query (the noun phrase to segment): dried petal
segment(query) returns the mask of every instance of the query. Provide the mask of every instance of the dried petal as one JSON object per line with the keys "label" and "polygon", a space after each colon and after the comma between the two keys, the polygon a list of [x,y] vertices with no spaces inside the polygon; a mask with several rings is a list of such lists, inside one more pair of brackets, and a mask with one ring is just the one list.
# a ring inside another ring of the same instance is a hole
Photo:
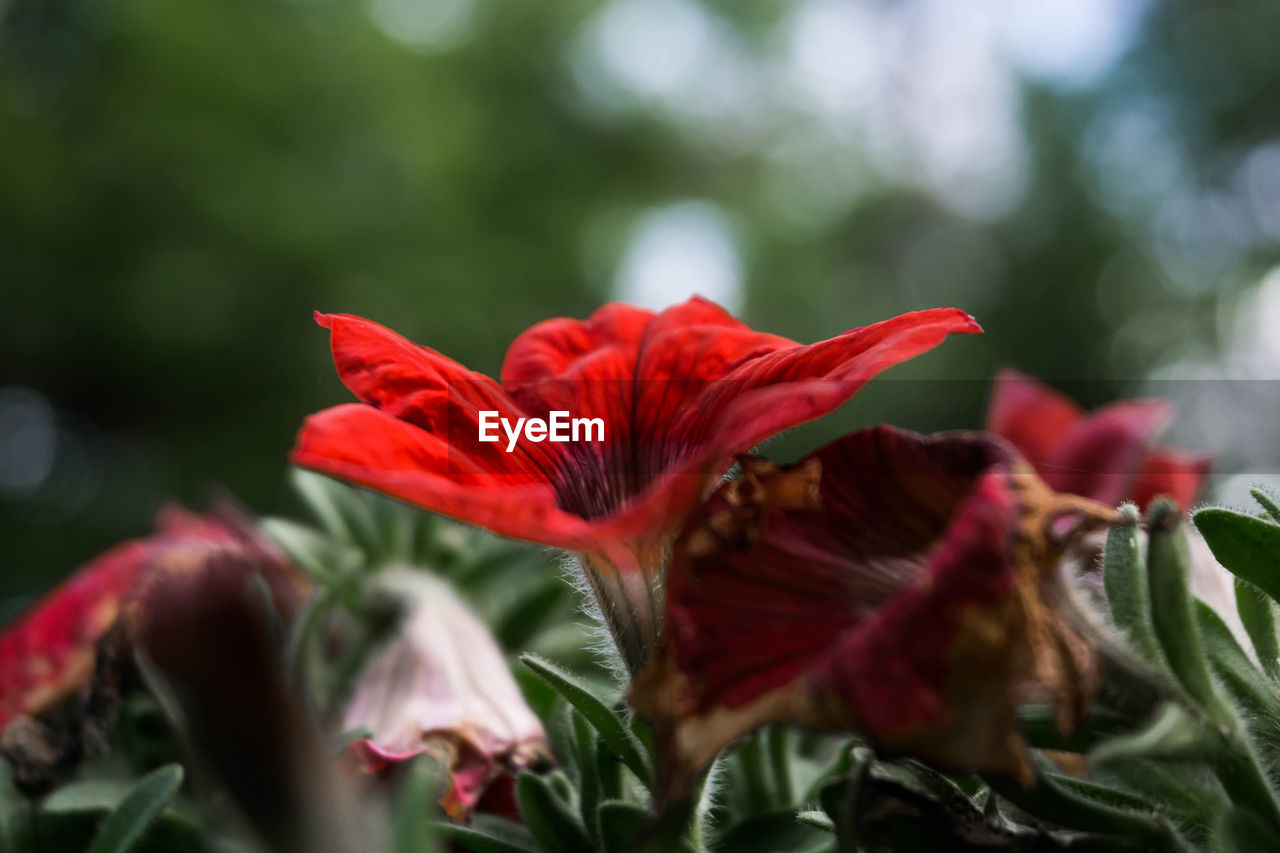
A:
{"label": "dried petal", "polygon": [[352,745],[367,770],[375,773],[422,753],[432,754],[449,773],[450,784],[441,803],[454,819],[464,819],[493,785],[545,759],[549,753],[542,724],[528,707],[491,633],[444,581],[423,572],[404,568],[386,569],[379,581],[387,591],[404,600],[407,612],[399,635],[373,659],[363,674],[343,715],[343,730],[370,729],[373,733]]}
{"label": "dried petal", "polygon": [[[656,725],[661,745],[665,796],[678,796],[721,748],[766,722],[785,722],[827,729],[861,731],[884,748],[954,767],[1003,772],[1025,779],[1030,772],[1026,749],[1014,725],[1014,703],[1032,696],[1056,703],[1064,727],[1080,716],[1094,686],[1093,650],[1074,619],[1074,603],[1057,569],[1063,548],[1075,532],[1112,520],[1115,513],[1090,501],[1051,492],[1005,442],[979,434],[948,434],[927,438],[881,426],[844,437],[788,469],[749,463],[745,479],[722,487],[680,536],[669,571],[664,633],[659,655],[635,680],[629,700]],[[796,500],[796,485],[820,470],[816,499]]]}

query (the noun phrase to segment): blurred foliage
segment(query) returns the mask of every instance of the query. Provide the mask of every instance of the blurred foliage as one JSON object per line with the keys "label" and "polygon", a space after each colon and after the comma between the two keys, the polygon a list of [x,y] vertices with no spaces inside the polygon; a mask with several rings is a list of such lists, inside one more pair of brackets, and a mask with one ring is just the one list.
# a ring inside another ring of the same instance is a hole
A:
{"label": "blurred foliage", "polygon": [[[726,214],[741,258],[743,318],[762,328],[808,341],[917,307],[952,303],[975,311],[988,331],[896,371],[895,376],[975,380],[943,395],[904,383],[875,383],[846,412],[780,441],[775,453],[798,453],[857,424],[887,420],[923,429],[978,424],[991,368],[1008,363],[1047,377],[1137,380],[1168,357],[1218,345],[1216,317],[1275,260],[1274,222],[1236,222],[1236,231],[1167,223],[1174,212],[1231,202],[1253,216],[1241,165],[1280,132],[1270,103],[1280,88],[1276,6],[1256,0],[1151,3],[1130,51],[1089,87],[1054,86],[1017,77],[1015,121],[1027,148],[1022,187],[1007,210],[968,216],[907,180],[876,173],[822,118],[793,110],[785,93],[759,107],[749,133],[642,96],[600,110],[571,61],[606,4],[581,0],[541,4],[475,0],[469,36],[447,49],[416,49],[379,29],[369,9],[406,8],[404,2],[324,0],[0,0],[0,387],[32,389],[49,401],[59,432],[57,479],[0,491],[1,596],[41,589],[111,543],[149,529],[150,515],[163,499],[194,501],[217,482],[260,511],[289,509],[283,458],[303,415],[348,398],[329,365],[324,336],[310,320],[313,308],[367,315],[481,370],[495,371],[509,339],[551,314],[583,315],[614,295],[611,283],[633,229],[655,206],[702,198]],[[690,1],[767,79],[777,76],[770,54],[800,3]],[[1176,162],[1141,194],[1116,192],[1136,170],[1098,157],[1115,118],[1153,116],[1165,149],[1139,141],[1125,150],[1139,162]],[[844,183],[856,184],[811,227],[796,228],[780,201]],[[925,14],[935,3],[864,4],[886,14]],[[778,157],[797,137],[818,152],[808,163]],[[894,61],[923,66],[929,46],[906,43]],[[1113,380],[1089,386],[1099,402],[1125,389]],[[26,450],[0,447],[0,463]],[[958,133],[939,115],[937,134]]]}

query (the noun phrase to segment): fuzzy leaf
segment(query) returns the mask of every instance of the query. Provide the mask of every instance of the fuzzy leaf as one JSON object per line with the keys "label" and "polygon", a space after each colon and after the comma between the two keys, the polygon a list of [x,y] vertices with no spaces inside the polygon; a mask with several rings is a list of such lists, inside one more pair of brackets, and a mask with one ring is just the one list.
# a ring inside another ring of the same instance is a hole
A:
{"label": "fuzzy leaf", "polygon": [[1280,504],[1274,496],[1265,490],[1260,488],[1254,488],[1249,491],[1253,497],[1270,517],[1273,520],[1280,523]]}
{"label": "fuzzy leaf", "polygon": [[795,817],[799,822],[823,831],[834,834],[835,832],[835,825],[830,816],[823,811],[815,809],[808,809],[796,813]]}
{"label": "fuzzy leaf", "polygon": [[1119,509],[1124,522],[1115,525],[1108,531],[1103,558],[1103,577],[1104,591],[1112,613],[1114,624],[1123,631],[1134,648],[1151,663],[1163,667],[1165,662],[1156,637],[1152,619],[1150,593],[1146,568],[1138,539],[1138,514],[1135,506],[1127,504]]}
{"label": "fuzzy leaf", "polygon": [[716,840],[713,849],[746,853],[777,853],[781,851],[814,851],[824,849],[831,843],[830,830],[818,829],[799,820],[795,809],[777,809],[749,817],[727,828]]}
{"label": "fuzzy leaf", "polygon": [[1013,781],[996,776],[986,777],[993,790],[1022,810],[1038,818],[1069,828],[1087,832],[1121,836],[1149,846],[1153,849],[1167,849],[1171,846],[1172,832],[1163,821],[1151,814],[1131,811],[1101,802],[1097,796],[1085,796],[1066,787],[1050,776],[1040,773],[1033,787],[1025,788]]}
{"label": "fuzzy leaf", "polygon": [[1194,600],[1189,587],[1189,552],[1178,506],[1166,498],[1160,498],[1153,503],[1148,516],[1149,537],[1147,566],[1151,599],[1151,610],[1156,636],[1173,673],[1188,693],[1214,721],[1221,725],[1234,725],[1233,716],[1214,688],[1195,613]]}
{"label": "fuzzy leaf", "polygon": [[88,853],[126,853],[133,848],[157,819],[181,786],[183,778],[183,771],[180,765],[171,764],[151,772],[138,781],[117,808],[109,814],[99,829]]}
{"label": "fuzzy leaf", "polygon": [[1235,575],[1253,584],[1274,600],[1280,601],[1280,525],[1262,519],[1221,508],[1201,509],[1193,515],[1193,522],[1205,539],[1216,560]]}
{"label": "fuzzy leaf", "polygon": [[616,800],[608,800],[600,804],[597,815],[597,819],[600,827],[602,849],[608,853],[622,853],[626,850],[647,818],[647,813],[644,808],[633,803]]}
{"label": "fuzzy leaf", "polygon": [[769,763],[774,795],[777,802],[788,807],[793,805],[795,793],[791,767],[792,751],[792,730],[784,726],[775,725],[766,729],[762,734]]}
{"label": "fuzzy leaf", "polygon": [[[39,807],[40,814],[51,816],[95,814],[113,811],[121,805],[136,784],[133,780],[103,778],[75,781],[57,788],[44,798]],[[164,820],[172,820],[193,827],[199,822],[199,815],[190,804],[176,799],[169,804],[164,814]]]}
{"label": "fuzzy leaf", "polygon": [[451,843],[473,853],[540,853],[538,845],[526,828],[512,822],[477,815],[469,827],[441,821],[433,822],[429,825],[437,838]]}
{"label": "fuzzy leaf", "polygon": [[858,747],[850,750],[850,769],[847,775],[827,784],[819,791],[818,800],[823,811],[832,818],[837,839],[835,853],[856,853],[860,848],[860,816],[866,800],[866,790],[873,762],[873,755],[867,747]]}
{"label": "fuzzy leaf", "polygon": [[440,848],[422,805],[433,800],[439,777],[439,767],[432,758],[420,758],[412,762],[393,814],[392,835],[394,853],[432,853]]}
{"label": "fuzzy leaf", "polygon": [[1192,759],[1213,755],[1221,750],[1222,742],[1216,731],[1206,730],[1204,723],[1192,717],[1177,705],[1169,703],[1162,706],[1147,725],[1134,732],[1109,739],[1093,750],[1089,757],[1091,762],[1101,765],[1138,758],[1159,759]]}
{"label": "fuzzy leaf", "polygon": [[1224,812],[1220,817],[1215,827],[1216,847],[1225,853],[1272,853],[1276,848],[1277,831],[1253,813],[1245,809],[1235,807]]}
{"label": "fuzzy leaf", "polygon": [[1277,637],[1276,603],[1250,583],[1237,578],[1235,587],[1237,610],[1264,672],[1273,679],[1280,679],[1280,642]]}
{"label": "fuzzy leaf", "polygon": [[261,521],[262,529],[298,567],[302,569],[317,583],[328,585],[336,582],[339,576],[360,565],[364,558],[358,550],[341,544],[336,540],[311,527],[282,518],[266,518]]}
{"label": "fuzzy leaf", "polygon": [[1160,804],[1160,811],[1176,822],[1179,830],[1201,849],[1206,845],[1208,832],[1216,816],[1230,805],[1211,768],[1199,763],[1159,763],[1142,759],[1135,759],[1114,764],[1106,768],[1106,775],[1122,783],[1125,787],[1149,801]]}
{"label": "fuzzy leaf", "polygon": [[1273,684],[1262,675],[1237,642],[1235,637],[1217,612],[1203,602],[1197,602],[1197,615],[1208,655],[1220,682],[1232,699],[1245,713],[1257,733],[1276,744],[1280,744],[1280,695]]}
{"label": "fuzzy leaf", "polygon": [[517,781],[517,795],[521,816],[541,849],[547,853],[586,853],[592,849],[586,831],[577,814],[556,791],[551,778],[538,776],[532,773],[522,773]]}
{"label": "fuzzy leaf", "polygon": [[608,745],[647,788],[652,789],[653,779],[652,770],[640,744],[620,717],[579,680],[549,662],[530,654],[521,655],[521,661],[560,693],[596,730]]}
{"label": "fuzzy leaf", "polygon": [[597,764],[597,745],[600,740],[596,732],[579,712],[571,711],[571,720],[575,738],[575,753],[578,773],[578,794],[582,821],[586,827],[588,836],[593,843],[599,842],[598,808],[602,795]]}

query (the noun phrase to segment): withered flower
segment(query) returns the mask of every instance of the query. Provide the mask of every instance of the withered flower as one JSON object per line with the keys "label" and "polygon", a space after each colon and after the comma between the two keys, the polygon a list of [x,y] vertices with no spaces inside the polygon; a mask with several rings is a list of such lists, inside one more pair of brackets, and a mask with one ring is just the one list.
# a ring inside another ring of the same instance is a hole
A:
{"label": "withered flower", "polygon": [[502,800],[519,771],[546,761],[549,752],[543,727],[525,701],[490,630],[441,578],[409,568],[385,569],[379,581],[384,591],[403,601],[406,613],[398,636],[372,660],[360,678],[343,716],[343,730],[368,729],[370,734],[352,744],[367,770],[375,773],[425,752],[435,758],[448,773],[448,787],[440,803],[454,820],[463,820],[486,798]]}
{"label": "withered flower", "polygon": [[1055,704],[1061,727],[1068,728],[1082,715],[1096,684],[1095,656],[1057,562],[1073,532],[1113,521],[1114,511],[1080,497],[1053,493],[1007,443],[989,435],[963,432],[924,437],[886,426],[852,433],[790,467],[744,457],[743,476],[722,486],[684,530],[670,565],[661,650],[634,682],[630,702],[654,723],[660,742],[664,799],[678,798],[721,749],[765,723],[790,723],[818,729],[861,732],[887,753],[908,754],[944,766],[1032,777],[1027,748],[1015,725],[1015,704],[1033,699]]}

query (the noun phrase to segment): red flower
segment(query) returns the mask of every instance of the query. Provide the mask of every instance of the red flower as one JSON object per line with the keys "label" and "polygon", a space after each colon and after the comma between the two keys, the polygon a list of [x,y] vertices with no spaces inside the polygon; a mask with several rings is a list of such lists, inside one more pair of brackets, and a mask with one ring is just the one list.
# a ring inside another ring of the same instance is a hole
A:
{"label": "red flower", "polygon": [[[652,631],[663,555],[686,515],[737,455],[782,430],[832,412],[877,373],[939,344],[950,333],[980,331],[976,323],[960,310],[942,309],[908,314],[807,346],[750,329],[707,300],[697,298],[658,313],[620,304],[605,305],[586,320],[552,319],[533,327],[513,341],[501,370],[501,384],[367,320],[345,315],[317,315],[318,322],[331,330],[335,363],[346,385],[368,405],[346,404],[312,415],[301,430],[292,461],[508,536],[582,552],[587,574],[626,660],[638,664]],[[555,410],[604,421],[604,441],[560,443],[485,443],[479,441],[479,411],[495,411],[514,422],[519,417],[547,418]]]}
{"label": "red flower", "polygon": [[1014,722],[1015,701],[1035,697],[1057,704],[1064,728],[1080,716],[1094,686],[1093,650],[1070,617],[1076,611],[1056,565],[1064,544],[1053,532],[1063,516],[1076,516],[1081,526],[1113,520],[1115,512],[1085,499],[1051,493],[1005,443],[982,434],[944,434],[930,439],[884,426],[847,435],[790,468],[747,457],[743,477],[721,487],[684,531],[673,550],[660,652],[634,682],[629,701],[657,726],[666,797],[678,796],[723,747],[764,723],[777,722],[865,733],[887,752],[911,754],[941,765],[1029,777],[1031,764]]}
{"label": "red flower", "polygon": [[371,734],[354,742],[352,749],[369,773],[378,773],[424,752],[434,756],[447,772],[449,784],[440,803],[451,817],[461,821],[480,805],[505,800],[519,771],[548,760],[549,750],[542,724],[526,703],[491,632],[444,581],[424,572],[394,567],[383,572],[379,582],[386,591],[404,600],[408,611],[399,635],[373,659],[358,681],[339,727],[345,731],[368,728]]}
{"label": "red flower", "polygon": [[161,511],[153,536],[124,543],[100,555],[50,592],[12,622],[0,635],[0,732],[16,717],[42,713],[88,683],[93,671],[96,644],[133,601],[142,582],[153,573],[169,570],[183,553],[225,546],[245,550],[276,566],[287,567],[287,561],[274,545],[229,507],[202,517],[175,507]]}
{"label": "red flower", "polygon": [[1010,369],[997,375],[988,417],[988,429],[1012,442],[1053,489],[1085,496],[1113,506],[1129,500],[1144,509],[1156,495],[1169,494],[1184,508],[1191,506],[1201,491],[1210,467],[1209,457],[1171,448],[1151,447],[1151,441],[1174,415],[1173,403],[1158,399],[1121,401],[1085,414],[1073,401],[1044,384]]}

